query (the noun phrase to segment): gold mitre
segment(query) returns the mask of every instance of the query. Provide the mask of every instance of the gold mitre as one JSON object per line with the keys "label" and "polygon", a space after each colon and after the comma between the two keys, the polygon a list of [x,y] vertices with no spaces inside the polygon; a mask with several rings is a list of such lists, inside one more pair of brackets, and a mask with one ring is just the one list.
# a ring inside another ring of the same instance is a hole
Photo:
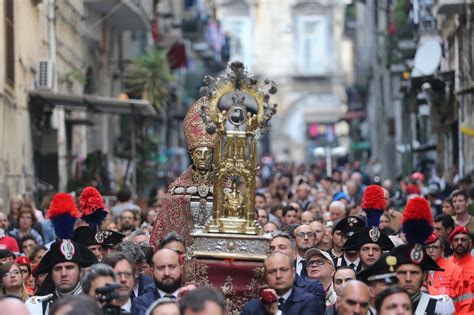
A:
{"label": "gold mitre", "polygon": [[208,101],[207,97],[201,97],[191,106],[186,115],[183,122],[184,134],[188,150],[192,150],[199,147],[205,147],[214,148],[217,140],[217,132],[211,135],[206,131],[206,127],[201,117],[200,112],[202,105],[206,105]]}

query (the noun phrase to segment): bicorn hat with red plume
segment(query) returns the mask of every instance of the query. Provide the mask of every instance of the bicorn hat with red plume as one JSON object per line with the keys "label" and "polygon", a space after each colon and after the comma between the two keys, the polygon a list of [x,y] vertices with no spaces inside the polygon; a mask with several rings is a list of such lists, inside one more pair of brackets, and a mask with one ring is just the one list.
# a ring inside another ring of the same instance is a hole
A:
{"label": "bicorn hat with red plume", "polygon": [[424,270],[442,270],[430,256],[425,253],[423,246],[432,234],[433,230],[433,220],[430,206],[426,200],[422,197],[417,196],[410,199],[408,202],[403,214],[401,222],[402,224],[402,230],[405,234],[406,239],[408,243],[397,247],[390,254],[397,258],[397,265],[408,264],[414,264],[418,265]]}
{"label": "bicorn hat with red plume", "polygon": [[371,185],[366,188],[363,195],[361,207],[366,212],[367,218],[367,225],[370,227],[378,227],[380,223],[380,218],[383,214],[386,208],[387,204],[385,199],[384,190],[380,186],[376,185]]}
{"label": "bicorn hat with red plume", "polygon": [[395,246],[387,235],[379,230],[380,219],[386,208],[387,204],[385,198],[384,191],[379,185],[370,185],[365,189],[361,205],[367,216],[367,226],[359,230],[346,241],[342,249],[344,251],[358,251],[363,244],[373,243],[378,244],[383,251],[390,250]]}
{"label": "bicorn hat with red plume", "polygon": [[61,239],[72,239],[74,225],[77,219],[80,218],[81,214],[78,210],[74,200],[70,194],[66,193],[57,193],[53,198],[47,213],[46,217],[51,220],[55,231],[56,236]]}
{"label": "bicorn hat with red plume", "polygon": [[401,221],[402,225],[402,229],[405,234],[408,243],[413,244],[424,244],[433,231],[433,219],[431,209],[427,201],[422,197],[417,196],[410,199],[407,204],[402,217]]}
{"label": "bicorn hat with red plume", "polygon": [[100,227],[105,219],[108,213],[108,211],[105,206],[102,196],[96,188],[89,186],[84,189],[81,194],[80,199],[80,210],[82,213],[81,219],[88,223],[91,227]]}

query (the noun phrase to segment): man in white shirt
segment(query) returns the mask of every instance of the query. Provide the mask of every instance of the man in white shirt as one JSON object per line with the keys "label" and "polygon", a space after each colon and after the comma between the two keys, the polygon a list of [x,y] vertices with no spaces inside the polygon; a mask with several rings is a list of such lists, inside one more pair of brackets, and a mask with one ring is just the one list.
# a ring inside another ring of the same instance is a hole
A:
{"label": "man in white shirt", "polygon": [[300,276],[306,276],[307,274],[305,256],[306,251],[314,246],[315,238],[315,233],[309,225],[304,224],[299,226],[294,230],[294,234],[296,242],[297,255],[296,262],[296,273]]}

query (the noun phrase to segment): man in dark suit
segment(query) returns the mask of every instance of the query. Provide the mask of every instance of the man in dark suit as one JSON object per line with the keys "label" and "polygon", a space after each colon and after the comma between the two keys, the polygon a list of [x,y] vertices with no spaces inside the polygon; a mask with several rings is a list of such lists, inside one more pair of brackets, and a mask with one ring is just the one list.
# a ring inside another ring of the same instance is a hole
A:
{"label": "man in dark suit", "polygon": [[273,253],[266,259],[264,264],[265,270],[265,277],[268,287],[263,294],[262,299],[252,299],[242,308],[241,315],[257,315],[276,314],[279,310],[280,314],[293,315],[313,314],[311,315],[323,314],[322,306],[318,300],[311,294],[306,292],[301,288],[294,286],[295,274],[295,269],[292,258],[282,253]]}
{"label": "man in dark suit", "polygon": [[179,256],[175,251],[168,249],[160,249],[153,255],[152,264],[154,283],[146,288],[146,293],[135,298],[132,303],[132,314],[137,315],[144,315],[149,306],[156,300],[163,297],[173,299],[177,299],[180,294],[183,270],[180,261]]}
{"label": "man in dark suit", "polygon": [[116,250],[123,253],[130,257],[134,264],[134,282],[133,289],[130,296],[132,302],[135,298],[140,296],[147,292],[150,286],[153,285],[153,278],[148,275],[144,274],[146,259],[145,253],[143,249],[140,244],[135,244],[130,241],[123,241]]}
{"label": "man in dark suit", "polygon": [[[270,242],[270,248],[272,253],[279,252],[290,256],[295,263],[297,255],[295,245],[290,239],[289,233],[283,232],[277,232],[274,233]],[[295,280],[294,284],[295,286],[303,289],[304,291],[315,295],[322,305],[325,305],[325,291],[320,281],[316,279],[309,279],[308,277],[295,274]],[[296,263],[295,268],[296,270]]]}

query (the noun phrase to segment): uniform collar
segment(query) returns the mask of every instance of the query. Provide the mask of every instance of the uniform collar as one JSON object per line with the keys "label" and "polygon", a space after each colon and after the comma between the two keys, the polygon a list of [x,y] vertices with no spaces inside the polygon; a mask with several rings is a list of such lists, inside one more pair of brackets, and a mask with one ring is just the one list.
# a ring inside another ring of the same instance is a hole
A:
{"label": "uniform collar", "polygon": [[454,254],[453,254],[452,258],[454,263],[455,262],[457,264],[461,264],[468,263],[471,259],[472,261],[472,256],[470,252],[468,252],[464,257],[460,258],[456,258]]}

